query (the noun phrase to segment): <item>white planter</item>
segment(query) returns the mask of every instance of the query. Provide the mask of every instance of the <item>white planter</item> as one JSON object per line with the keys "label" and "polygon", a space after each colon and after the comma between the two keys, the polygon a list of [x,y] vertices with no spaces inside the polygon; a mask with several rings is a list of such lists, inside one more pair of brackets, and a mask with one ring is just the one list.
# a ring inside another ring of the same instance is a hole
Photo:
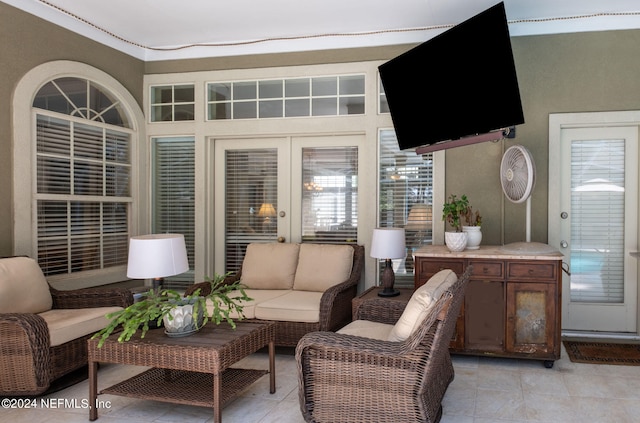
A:
{"label": "white planter", "polygon": [[171,310],[169,313],[171,317],[167,316],[162,317],[165,329],[165,333],[169,336],[177,337],[184,336],[197,332],[202,327],[203,317],[202,310],[199,309],[198,316],[194,316],[194,304],[187,304],[183,305],[179,305]]}
{"label": "white planter", "polygon": [[464,250],[467,244],[467,233],[463,232],[445,232],[445,243],[449,250],[453,252],[459,252]]}
{"label": "white planter", "polygon": [[475,250],[479,248],[482,238],[481,226],[463,226],[462,228],[463,232],[467,233],[467,241],[466,250]]}

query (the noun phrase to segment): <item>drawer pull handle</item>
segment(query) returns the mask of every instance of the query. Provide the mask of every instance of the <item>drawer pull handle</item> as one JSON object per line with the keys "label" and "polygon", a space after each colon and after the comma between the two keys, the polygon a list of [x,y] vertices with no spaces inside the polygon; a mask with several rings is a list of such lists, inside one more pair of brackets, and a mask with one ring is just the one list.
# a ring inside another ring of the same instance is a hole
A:
{"label": "drawer pull handle", "polygon": [[483,269],[483,273],[486,274],[488,273],[488,268],[484,267]]}
{"label": "drawer pull handle", "polygon": [[534,272],[534,270],[532,269],[528,269],[529,276],[530,274],[531,276]]}

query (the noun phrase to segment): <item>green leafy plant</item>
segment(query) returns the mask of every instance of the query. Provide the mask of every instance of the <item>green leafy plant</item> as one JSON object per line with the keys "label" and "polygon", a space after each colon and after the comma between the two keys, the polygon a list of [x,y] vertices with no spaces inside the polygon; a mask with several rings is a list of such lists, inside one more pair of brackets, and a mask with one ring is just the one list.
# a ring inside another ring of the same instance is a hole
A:
{"label": "green leafy plant", "polygon": [[[146,293],[144,299],[131,305],[123,310],[108,314],[106,317],[111,320],[108,326],[93,335],[92,339],[99,338],[98,348],[102,346],[107,338],[117,329],[122,328],[118,338],[118,342],[127,342],[140,329],[142,339],[150,328],[150,323],[155,323],[158,328],[165,316],[172,320],[171,310],[181,305],[188,304],[193,304],[193,312],[195,316],[202,315],[202,322],[201,327],[211,322],[217,325],[224,321],[228,322],[235,330],[236,325],[230,314],[235,311],[241,321],[244,317],[242,303],[253,300],[246,295],[243,285],[239,281],[229,284],[224,283],[226,276],[215,275],[213,279],[205,278],[211,285],[211,291],[207,296],[200,295],[201,289],[196,289],[192,294],[185,296],[174,290],[164,289],[157,292],[152,289]],[[212,301],[213,307],[211,315],[207,308],[207,299]],[[232,293],[239,294],[231,297]]]}
{"label": "green leafy plant", "polygon": [[467,197],[463,194],[459,199],[455,194],[451,194],[443,206],[443,211],[442,220],[447,222],[456,232],[460,232],[462,224],[461,222],[461,218],[467,211],[469,207],[469,202]]}

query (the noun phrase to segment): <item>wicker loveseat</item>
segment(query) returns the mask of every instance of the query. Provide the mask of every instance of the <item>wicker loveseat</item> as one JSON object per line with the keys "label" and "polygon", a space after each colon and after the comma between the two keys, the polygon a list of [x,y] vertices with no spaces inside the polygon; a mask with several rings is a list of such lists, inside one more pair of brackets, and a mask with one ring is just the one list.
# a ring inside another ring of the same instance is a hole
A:
{"label": "wicker loveseat", "polygon": [[[357,295],[357,286],[361,277],[364,261],[364,247],[356,245],[342,245],[301,243],[253,243],[248,246],[240,271],[226,279],[230,283],[240,280],[248,296],[254,300],[244,304],[243,314],[246,318],[276,321],[276,345],[280,346],[295,347],[300,338],[306,333],[316,331],[335,331],[351,321],[351,300]],[[189,294],[199,288],[203,294],[208,294],[209,282],[191,285],[185,294]]]}
{"label": "wicker loveseat", "polygon": [[105,314],[127,307],[134,301],[131,292],[125,289],[88,289],[59,291],[50,287],[36,261],[26,257],[0,258],[0,396],[32,396],[44,393],[55,380],[87,365],[87,339],[108,324]]}
{"label": "wicker loveseat", "polygon": [[302,414],[307,422],[438,422],[442,414],[442,399],[454,376],[454,372],[448,348],[455,326],[469,277],[469,270],[459,278],[449,269],[438,273],[426,284],[415,292],[405,309],[402,302],[385,301],[381,298],[364,301],[359,308],[356,320],[336,333],[318,332],[305,335],[298,344],[296,350],[299,384],[299,398]]}

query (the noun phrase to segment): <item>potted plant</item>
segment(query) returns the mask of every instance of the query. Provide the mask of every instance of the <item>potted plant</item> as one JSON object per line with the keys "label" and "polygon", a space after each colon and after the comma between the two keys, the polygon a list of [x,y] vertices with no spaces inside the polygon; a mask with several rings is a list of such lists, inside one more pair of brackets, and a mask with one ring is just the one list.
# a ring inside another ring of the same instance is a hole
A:
{"label": "potted plant", "polygon": [[[156,291],[152,289],[148,292],[143,300],[139,301],[120,311],[108,314],[107,318],[111,320],[108,326],[95,334],[91,338],[101,338],[97,347],[101,347],[104,342],[117,328],[121,328],[121,332],[118,338],[118,342],[126,342],[140,329],[142,339],[151,327],[159,327],[164,321],[165,333],[169,336],[185,336],[195,332],[211,321],[217,325],[226,320],[234,329],[236,325],[230,314],[235,311],[242,319],[243,302],[253,300],[248,297],[239,281],[229,284],[224,282],[226,276],[215,275],[213,279],[206,278],[211,285],[211,293],[205,296],[200,295],[200,289],[195,290],[191,295],[183,296],[177,291],[166,289]],[[213,303],[213,311],[210,315],[207,307],[207,299]],[[230,296],[233,292],[238,295]]]}
{"label": "potted plant", "polygon": [[461,219],[463,215],[467,210],[469,203],[466,195],[462,195],[459,199],[456,195],[451,194],[443,206],[442,220],[446,221],[455,231],[445,231],[445,243],[450,250],[458,252],[465,249],[467,241],[467,233],[461,231],[462,227]]}
{"label": "potted plant", "polygon": [[474,211],[471,205],[467,203],[467,207],[462,214],[462,220],[467,224],[462,226],[462,231],[467,233],[467,244],[466,249],[472,250],[479,249],[482,238],[481,226],[482,218],[479,211]]}

